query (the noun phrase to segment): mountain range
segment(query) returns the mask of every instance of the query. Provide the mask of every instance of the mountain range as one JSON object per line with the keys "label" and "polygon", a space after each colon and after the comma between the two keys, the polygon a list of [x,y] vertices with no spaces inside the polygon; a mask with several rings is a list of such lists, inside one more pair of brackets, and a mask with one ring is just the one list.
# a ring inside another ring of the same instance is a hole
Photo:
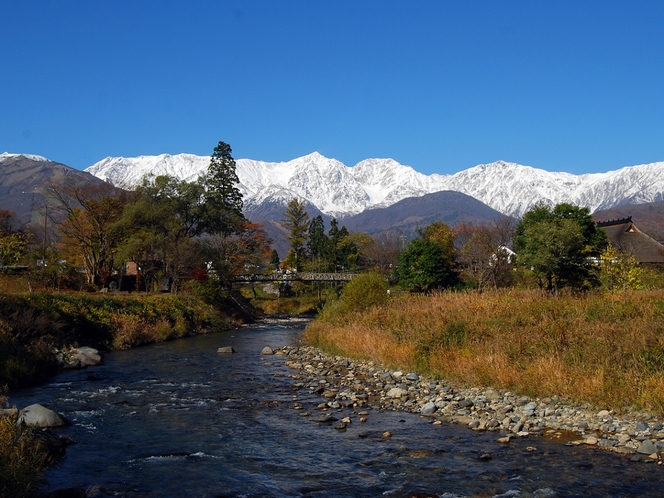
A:
{"label": "mountain range", "polygon": [[[531,167],[502,161],[476,166],[452,175],[424,175],[391,159],[366,159],[351,167],[316,153],[284,162],[267,162],[238,158],[236,168],[247,217],[264,225],[280,254],[285,251],[285,233],[282,224],[286,203],[295,197],[305,202],[310,217],[321,215],[325,220],[335,217],[350,230],[376,233],[387,230],[395,230],[407,235],[435,220],[441,220],[451,225],[461,222],[483,222],[505,216],[519,217],[537,202],[543,201],[552,205],[563,202],[589,207],[598,220],[639,213],[648,218],[648,229],[659,234],[664,233],[664,221],[660,215],[664,201],[664,162],[627,167],[605,173],[578,175],[551,172]],[[35,220],[34,212],[44,206],[43,190],[49,181],[64,179],[71,181],[107,181],[121,188],[133,189],[148,175],[168,174],[190,182],[207,171],[210,157],[190,154],[143,156],[133,158],[109,157],[81,171],[36,155],[0,153],[0,208],[16,211],[21,225]]]}
{"label": "mountain range", "polygon": [[[604,173],[577,175],[561,172],[550,172],[532,167],[503,161],[478,165],[451,175],[425,175],[392,159],[366,159],[351,167],[316,152],[287,162],[267,162],[244,159],[238,159],[236,169],[247,212],[252,212],[273,204],[281,206],[294,197],[305,201],[326,215],[343,219],[372,209],[389,207],[402,200],[444,191],[453,191],[465,194],[508,216],[519,217],[540,200],[552,205],[564,202],[589,207],[591,212],[626,204],[639,204],[664,200],[664,162],[625,167]],[[133,158],[109,157],[87,168],[86,172],[124,188],[133,188],[148,174],[167,174],[190,181],[205,173],[209,164],[210,157],[187,154],[170,155],[165,154],[157,156],[141,156]]]}

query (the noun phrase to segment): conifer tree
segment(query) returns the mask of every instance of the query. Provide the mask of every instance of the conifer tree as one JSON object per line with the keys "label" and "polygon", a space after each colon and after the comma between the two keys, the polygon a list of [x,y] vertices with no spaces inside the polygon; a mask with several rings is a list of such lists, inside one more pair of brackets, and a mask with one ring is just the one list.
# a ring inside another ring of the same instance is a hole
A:
{"label": "conifer tree", "polygon": [[307,239],[307,235],[309,223],[309,217],[305,209],[304,203],[295,198],[288,202],[284,223],[289,233],[287,239],[290,244],[290,250],[282,265],[286,268],[293,268],[297,271],[301,271],[306,260],[305,246]]}
{"label": "conifer tree", "polygon": [[206,190],[205,195],[206,224],[207,232],[213,234],[219,234],[226,236],[239,232],[246,220],[242,212],[243,206],[242,194],[238,188],[239,181],[236,171],[236,163],[232,156],[231,146],[220,140],[213,152],[205,181]]}

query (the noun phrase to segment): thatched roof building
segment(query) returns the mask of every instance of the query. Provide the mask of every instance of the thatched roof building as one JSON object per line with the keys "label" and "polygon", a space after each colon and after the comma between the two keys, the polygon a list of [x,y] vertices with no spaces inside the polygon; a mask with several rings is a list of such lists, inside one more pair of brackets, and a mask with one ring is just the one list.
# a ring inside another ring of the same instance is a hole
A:
{"label": "thatched roof building", "polygon": [[632,254],[639,263],[658,264],[664,264],[664,246],[638,229],[633,222],[631,217],[597,223],[597,227],[604,229],[611,244],[618,249],[626,251]]}

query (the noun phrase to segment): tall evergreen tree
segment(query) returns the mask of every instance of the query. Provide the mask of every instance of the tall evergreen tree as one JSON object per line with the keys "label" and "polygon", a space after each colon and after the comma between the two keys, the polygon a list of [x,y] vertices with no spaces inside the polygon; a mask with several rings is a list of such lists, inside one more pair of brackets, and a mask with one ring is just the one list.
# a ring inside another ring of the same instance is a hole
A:
{"label": "tall evergreen tree", "polygon": [[324,222],[321,216],[319,215],[312,219],[309,225],[307,246],[312,265],[314,271],[330,271],[330,241],[325,232]]}
{"label": "tall evergreen tree", "polygon": [[236,163],[232,156],[230,146],[221,140],[214,149],[205,180],[206,190],[205,194],[206,228],[208,233],[228,236],[234,233],[239,233],[246,220],[242,212],[243,206],[242,194],[238,188],[239,181],[236,171]]}
{"label": "tall evergreen tree", "polygon": [[290,234],[286,237],[290,244],[290,250],[283,264],[285,268],[293,268],[300,272],[306,261],[306,248],[307,234],[309,223],[309,217],[305,209],[304,203],[295,198],[288,203],[285,215],[284,224]]}

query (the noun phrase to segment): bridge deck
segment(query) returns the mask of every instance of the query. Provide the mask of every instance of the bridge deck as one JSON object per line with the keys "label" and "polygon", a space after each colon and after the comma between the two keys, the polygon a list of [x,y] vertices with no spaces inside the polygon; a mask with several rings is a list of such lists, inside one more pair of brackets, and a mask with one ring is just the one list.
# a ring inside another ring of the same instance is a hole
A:
{"label": "bridge deck", "polygon": [[349,273],[324,273],[302,272],[284,273],[260,274],[245,274],[234,277],[232,281],[239,282],[276,282],[299,281],[350,281],[357,274]]}

